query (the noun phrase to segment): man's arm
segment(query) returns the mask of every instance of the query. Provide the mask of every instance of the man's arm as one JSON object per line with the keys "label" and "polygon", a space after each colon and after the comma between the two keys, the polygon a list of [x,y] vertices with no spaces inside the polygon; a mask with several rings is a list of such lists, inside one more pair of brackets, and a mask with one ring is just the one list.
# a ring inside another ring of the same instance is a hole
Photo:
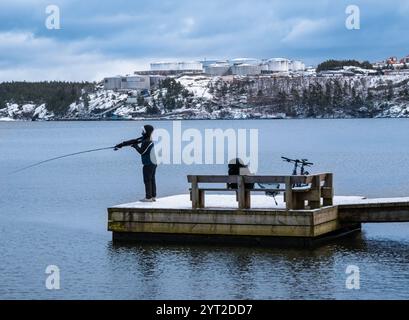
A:
{"label": "man's arm", "polygon": [[153,143],[152,141],[144,141],[142,144],[142,145],[140,148],[138,144],[133,145],[133,146],[137,151],[139,154],[144,155],[149,149]]}
{"label": "man's arm", "polygon": [[134,139],[136,140],[131,140],[123,142],[124,143],[118,144],[116,147],[115,145],[115,149],[120,149],[126,147],[134,146],[139,144],[141,143],[141,139]]}

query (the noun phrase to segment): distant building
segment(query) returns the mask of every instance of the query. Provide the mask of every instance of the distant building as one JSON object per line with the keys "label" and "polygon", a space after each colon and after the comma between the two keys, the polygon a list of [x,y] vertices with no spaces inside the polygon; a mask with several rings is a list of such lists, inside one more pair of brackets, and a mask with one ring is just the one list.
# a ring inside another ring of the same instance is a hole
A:
{"label": "distant building", "polygon": [[216,62],[218,63],[211,64],[205,67],[205,74],[212,76],[224,76],[229,74],[230,72],[231,74],[231,66],[226,62]]}
{"label": "distant building", "polygon": [[227,61],[225,60],[204,60],[199,62],[203,64],[202,65],[204,70],[211,65],[216,64],[223,63],[227,63]]}
{"label": "distant building", "polygon": [[[134,73],[136,77],[150,77],[150,87],[156,86],[166,77],[186,75],[200,75],[205,74],[209,76],[220,77],[232,75],[245,76],[256,76],[264,74],[276,74],[280,76],[289,72],[306,72],[306,66],[302,61],[296,60],[292,61],[284,58],[265,59],[263,60],[252,58],[236,58],[229,60],[210,60],[187,62],[155,62],[150,64],[150,70],[146,71],[137,71]],[[118,77],[106,78],[106,87],[115,90],[119,87],[124,90],[127,88],[135,88],[136,84],[131,83],[139,81],[130,79],[124,81],[129,84],[118,84]]]}
{"label": "distant building", "polygon": [[150,84],[151,88],[157,88],[159,86],[160,82],[166,79],[167,78],[166,76],[156,75],[151,75],[149,76],[150,80]]}
{"label": "distant building", "polygon": [[398,63],[398,58],[396,57],[389,57],[391,58],[387,59],[386,64],[389,65],[393,65]]}
{"label": "distant building", "polygon": [[239,64],[231,67],[232,71],[232,72],[234,75],[243,76],[247,76],[260,75],[261,73],[261,65],[257,64]]}
{"label": "distant building", "polygon": [[121,81],[122,77],[118,76],[114,77],[109,77],[104,79],[104,89],[107,90],[117,90],[121,89]]}
{"label": "distant building", "polygon": [[409,55],[401,59],[400,63],[405,64],[409,64]]}
{"label": "distant building", "polygon": [[282,58],[272,58],[274,59],[269,59],[266,64],[267,64],[268,68],[268,71],[273,72],[288,72],[289,70],[290,64],[290,60]]}
{"label": "distant building", "polygon": [[398,58],[394,56],[389,58],[384,61],[373,63],[373,67],[376,69],[406,69],[408,64],[409,64],[409,55],[399,60]]}
{"label": "distant building", "polygon": [[122,80],[122,84],[121,89],[130,90],[149,90],[150,88],[150,80],[149,76],[143,76],[135,75],[133,76],[123,77]]}
{"label": "distant building", "polygon": [[237,58],[228,61],[228,66],[229,64],[231,72],[233,75],[244,76],[251,76],[260,75],[261,73],[261,62],[259,59],[249,58]]}
{"label": "distant building", "polygon": [[306,67],[304,63],[301,61],[295,60],[291,60],[289,63],[289,71],[297,72],[301,71],[305,71]]}
{"label": "distant building", "polygon": [[158,62],[154,63],[151,63],[151,71],[159,71],[157,72],[164,71],[187,72],[191,71],[196,72],[203,72],[203,64],[200,62]]}
{"label": "distant building", "polygon": [[249,58],[238,58],[230,60],[228,62],[231,66],[247,64],[245,65],[257,65],[261,64],[261,61],[259,59]]}
{"label": "distant building", "polygon": [[150,76],[135,75],[133,76],[127,76],[123,77],[119,76],[115,77],[109,77],[104,79],[104,89],[109,90],[113,90],[117,91],[122,90],[149,90],[151,86],[150,81]]}
{"label": "distant building", "polygon": [[261,69],[262,73],[270,73],[269,70],[269,68],[267,60],[263,60],[261,64]]}

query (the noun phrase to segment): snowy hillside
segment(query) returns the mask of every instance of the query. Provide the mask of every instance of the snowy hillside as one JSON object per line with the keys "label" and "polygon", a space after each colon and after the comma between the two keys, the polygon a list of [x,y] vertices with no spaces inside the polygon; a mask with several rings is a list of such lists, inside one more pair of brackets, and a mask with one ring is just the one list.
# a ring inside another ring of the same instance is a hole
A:
{"label": "snowy hillside", "polygon": [[351,77],[318,77],[314,76],[282,77],[242,77],[232,76],[222,77],[188,76],[166,80],[158,87],[144,94],[132,91],[120,92],[104,90],[101,84],[95,86],[92,91],[84,94],[75,102],[68,106],[64,114],[56,116],[46,104],[36,105],[29,101],[25,103],[6,103],[0,110],[0,121],[13,120],[58,120],[141,119],[149,118],[166,119],[200,119],[299,118],[343,118],[366,117],[409,117],[409,74],[384,76],[372,75],[358,75]]}

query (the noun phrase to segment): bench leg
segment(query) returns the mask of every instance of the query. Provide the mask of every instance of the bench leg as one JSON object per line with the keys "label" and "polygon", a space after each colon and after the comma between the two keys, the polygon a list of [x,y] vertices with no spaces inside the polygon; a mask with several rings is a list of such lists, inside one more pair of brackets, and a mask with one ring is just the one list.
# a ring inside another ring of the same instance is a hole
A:
{"label": "bench leg", "polygon": [[193,192],[191,193],[192,203],[192,209],[198,209],[199,207],[199,192]]}
{"label": "bench leg", "polygon": [[205,207],[205,192],[204,190],[200,190],[199,193],[199,199],[198,208],[200,209],[204,209]]}
{"label": "bench leg", "polygon": [[312,194],[312,200],[309,200],[309,205],[311,209],[317,209],[321,208],[321,195],[322,197],[321,190],[321,180],[320,176],[317,176],[313,178],[312,189],[311,191],[315,191]]}
{"label": "bench leg", "polygon": [[324,198],[324,202],[323,205],[326,206],[333,206],[334,204],[334,185],[333,181],[334,179],[334,175],[332,174],[328,174],[326,175],[325,186],[326,190]]}
{"label": "bench leg", "polygon": [[305,210],[305,202],[302,196],[296,193],[294,193],[293,196],[293,204],[294,202],[293,209],[296,210]]}
{"label": "bench leg", "polygon": [[198,182],[197,177],[193,177],[192,181],[191,196],[192,206],[193,210],[198,209],[199,207],[200,202],[199,195]]}
{"label": "bench leg", "polygon": [[286,177],[286,183],[285,181],[286,186],[285,199],[286,205],[286,209],[289,210],[294,210],[295,202],[294,196],[295,196],[292,189],[292,184],[291,177]]}
{"label": "bench leg", "polygon": [[251,207],[251,192],[247,191],[246,190],[245,199],[245,205],[246,209],[250,209]]}
{"label": "bench leg", "polygon": [[334,202],[332,198],[324,198],[323,205],[326,206],[333,206],[334,204]]}
{"label": "bench leg", "polygon": [[246,190],[243,176],[238,176],[238,188],[237,192],[239,205],[239,209],[241,210],[250,209],[251,204],[250,201],[250,192]]}
{"label": "bench leg", "polygon": [[321,202],[319,201],[309,201],[309,205],[310,209],[317,209],[321,208]]}

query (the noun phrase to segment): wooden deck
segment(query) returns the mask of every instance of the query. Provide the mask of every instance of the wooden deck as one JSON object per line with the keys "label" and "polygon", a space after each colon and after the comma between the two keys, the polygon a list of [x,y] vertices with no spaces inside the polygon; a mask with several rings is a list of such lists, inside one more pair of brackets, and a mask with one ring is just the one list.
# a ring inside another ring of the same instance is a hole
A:
{"label": "wooden deck", "polygon": [[339,221],[347,223],[400,223],[409,222],[409,200],[407,201],[397,201],[373,203],[366,203],[342,205],[338,205],[339,211]]}
{"label": "wooden deck", "polygon": [[289,210],[285,208],[268,209],[264,208],[250,209],[222,208],[193,209],[189,208],[151,208],[147,205],[137,207],[125,205],[108,209],[108,230],[113,232],[113,240],[118,241],[155,242],[178,243],[215,243],[238,244],[248,243],[256,245],[270,244],[277,245],[310,245],[334,236],[360,230],[362,223],[394,223],[409,222],[409,199],[398,201],[392,199],[379,202],[368,200],[362,200],[357,203],[345,204],[337,204],[312,210]]}

